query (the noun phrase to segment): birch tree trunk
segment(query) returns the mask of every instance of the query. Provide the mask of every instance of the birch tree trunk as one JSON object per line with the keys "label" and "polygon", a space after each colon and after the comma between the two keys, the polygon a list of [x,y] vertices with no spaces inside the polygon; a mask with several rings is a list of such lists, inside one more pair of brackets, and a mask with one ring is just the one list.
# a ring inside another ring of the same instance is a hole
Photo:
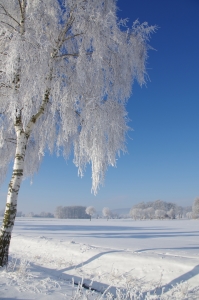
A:
{"label": "birch tree trunk", "polygon": [[52,78],[52,67],[50,73],[48,77],[48,86],[45,93],[44,98],[40,107],[37,113],[33,115],[24,131],[21,115],[21,110],[20,115],[16,118],[15,129],[17,141],[16,151],[15,156],[12,177],[10,183],[9,183],[7,199],[5,211],[2,226],[0,232],[0,267],[7,265],[8,261],[8,255],[11,236],[12,231],[14,224],[17,211],[17,200],[20,187],[23,176],[24,164],[27,143],[34,126],[39,118],[44,114],[46,108],[49,101],[50,93],[50,85]]}
{"label": "birch tree trunk", "polygon": [[23,129],[21,121],[21,116],[16,118],[15,128],[17,140],[17,144],[12,175],[12,177],[8,187],[7,201],[3,220],[0,235],[0,266],[5,266],[8,262],[8,254],[12,231],[17,211],[17,200],[20,187],[23,176],[24,162],[28,137],[26,135]]}

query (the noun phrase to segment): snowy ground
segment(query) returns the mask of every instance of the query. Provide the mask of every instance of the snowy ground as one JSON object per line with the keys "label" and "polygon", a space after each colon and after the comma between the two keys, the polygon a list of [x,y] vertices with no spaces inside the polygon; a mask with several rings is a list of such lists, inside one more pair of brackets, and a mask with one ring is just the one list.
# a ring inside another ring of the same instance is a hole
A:
{"label": "snowy ground", "polygon": [[[148,221],[114,220],[107,221],[102,219],[82,220],[31,219],[17,218],[10,249],[10,260],[7,270],[0,269],[0,299],[30,299],[45,300],[78,299],[112,299],[110,293],[119,299],[199,299],[199,221],[189,220]],[[77,283],[82,281],[84,286],[91,286],[102,293],[92,295],[90,291],[77,286],[73,281]],[[101,294],[109,287],[108,291],[103,295]],[[132,298],[127,298],[130,291]]]}

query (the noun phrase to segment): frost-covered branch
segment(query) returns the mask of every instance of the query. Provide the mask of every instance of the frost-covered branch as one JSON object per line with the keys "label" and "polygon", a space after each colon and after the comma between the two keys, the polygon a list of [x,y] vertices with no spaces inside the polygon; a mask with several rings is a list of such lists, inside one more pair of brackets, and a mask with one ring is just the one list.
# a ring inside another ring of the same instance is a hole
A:
{"label": "frost-covered branch", "polygon": [[17,199],[20,186],[23,177],[32,176],[38,169],[46,150],[62,155],[67,159],[71,151],[74,150],[74,164],[78,167],[78,175],[83,176],[86,165],[90,163],[92,170],[92,191],[96,194],[99,187],[103,183],[107,166],[116,166],[117,156],[121,151],[126,152],[125,140],[128,129],[127,122],[126,102],[132,93],[132,84],[136,79],[141,86],[145,81],[148,40],[155,27],[135,22],[131,30],[126,29],[120,30],[122,22],[118,22],[116,0],[68,0],[64,1],[54,0],[43,1],[21,0],[1,0],[0,9],[0,103],[0,122],[0,182],[4,179],[10,162],[14,160],[13,171],[8,191],[6,207],[0,235],[0,267],[8,262],[8,252],[11,234],[17,209]]}
{"label": "frost-covered branch", "polygon": [[[4,158],[5,148],[9,144],[11,151],[9,160],[1,161],[2,178],[14,152],[8,138],[16,138],[15,127],[16,109],[23,108],[21,119],[23,126],[23,130],[28,138],[24,168],[24,176],[32,176],[39,167],[46,149],[61,154],[67,158],[72,148],[74,151],[74,162],[78,169],[79,175],[83,175],[86,164],[90,162],[92,169],[93,190],[96,194],[99,185],[103,183],[106,170],[109,165],[116,166],[116,157],[120,151],[126,151],[125,138],[128,128],[127,124],[128,120],[125,105],[132,92],[132,84],[135,79],[142,85],[145,81],[146,71],[145,65],[148,47],[147,40],[156,27],[145,24],[134,23],[132,30],[125,27],[121,30],[122,23],[118,21],[116,4],[115,0],[109,0],[105,2],[101,0],[69,0],[61,2],[56,0],[41,1],[19,0],[8,1],[1,0],[1,4],[5,9],[15,20],[9,17],[1,7],[1,11],[5,14],[0,16],[0,111],[5,113],[0,116],[0,154]],[[17,30],[10,30],[3,22],[8,23]]]}
{"label": "frost-covered branch", "polygon": [[1,20],[0,22],[3,24],[8,25],[6,26],[10,27],[16,31],[18,30],[13,26],[10,24],[6,22]]}
{"label": "frost-covered branch", "polygon": [[[64,54],[55,56],[55,58],[65,58],[69,56],[72,56],[77,57],[81,55],[80,53],[66,53],[68,54]],[[84,53],[87,55],[92,55],[93,53],[93,51],[89,52]]]}
{"label": "frost-covered branch", "polygon": [[64,42],[71,39],[75,38],[75,37],[83,35],[85,33],[80,33],[73,35],[69,36],[62,41]]}
{"label": "frost-covered branch", "polygon": [[3,9],[4,13],[0,13],[1,14],[3,14],[7,16],[13,20],[15,21],[13,22],[16,22],[20,27],[20,24],[13,16],[8,13],[8,12],[2,4],[0,4],[0,9]]}

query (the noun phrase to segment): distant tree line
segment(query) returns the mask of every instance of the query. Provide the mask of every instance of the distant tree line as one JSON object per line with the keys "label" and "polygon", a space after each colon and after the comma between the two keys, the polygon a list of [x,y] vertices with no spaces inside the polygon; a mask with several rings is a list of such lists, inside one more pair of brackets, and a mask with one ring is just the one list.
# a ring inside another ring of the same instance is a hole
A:
{"label": "distant tree line", "polygon": [[90,219],[89,213],[88,215],[86,212],[86,207],[84,206],[58,206],[55,211],[55,218],[64,219]]}
{"label": "distant tree line", "polygon": [[[195,219],[199,219],[199,197],[194,200],[194,201],[192,206],[182,207],[170,202],[166,202],[161,200],[157,200],[152,202],[142,202],[135,205],[130,210],[129,214],[123,215],[116,214],[111,211],[107,206],[102,209],[102,217],[107,219],[122,218],[128,218],[130,217],[136,220],[139,219],[178,219],[182,218]],[[48,218],[69,219],[91,219],[91,217],[100,218],[93,206],[58,206],[56,209],[54,214],[49,212],[42,212],[38,214],[31,212],[27,214],[22,213],[21,211],[17,212],[17,217],[29,217]],[[4,210],[0,210],[0,217],[4,216]]]}
{"label": "distant tree line", "polygon": [[142,202],[133,206],[130,211],[129,213],[130,217],[131,217],[136,220],[137,219],[174,219],[178,218],[179,219],[184,217],[188,217],[192,212],[192,208],[191,206],[185,207],[179,206],[173,203],[160,200],[157,200],[153,202]]}
{"label": "distant tree line", "polygon": [[24,215],[25,217],[29,217],[42,218],[54,218],[54,214],[49,212],[44,212],[43,210],[43,212],[36,214],[32,212],[29,213]]}
{"label": "distant tree line", "polygon": [[[18,213],[17,211],[16,217],[31,217],[46,218],[54,218],[54,214],[49,212],[42,212],[37,214],[33,212],[26,213],[26,214],[21,211],[19,211]],[[0,217],[2,216],[3,218],[4,214],[4,210],[0,210]]]}

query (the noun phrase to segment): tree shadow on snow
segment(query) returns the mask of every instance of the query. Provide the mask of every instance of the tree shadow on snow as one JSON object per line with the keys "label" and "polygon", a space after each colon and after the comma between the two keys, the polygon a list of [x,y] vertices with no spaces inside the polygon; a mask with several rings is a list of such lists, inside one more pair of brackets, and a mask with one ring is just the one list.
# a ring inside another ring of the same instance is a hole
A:
{"label": "tree shadow on snow", "polygon": [[[199,273],[199,265],[196,265],[193,269],[174,279],[168,283],[166,284],[153,289],[142,293],[142,300],[146,297],[148,292],[152,295],[161,295],[163,289],[164,289],[164,293],[170,290],[178,284],[179,284],[192,278],[198,275]],[[57,270],[44,267],[33,264],[31,264],[31,268],[36,270],[34,271],[44,273],[46,273],[48,277],[50,273],[50,275],[60,279],[72,282],[72,278],[74,279],[74,283],[77,285],[78,283],[82,282],[82,278],[80,276],[72,275],[63,272],[70,270],[72,270],[70,268],[66,268],[61,270]],[[109,286],[109,285],[94,280],[88,279],[84,279],[83,282],[83,286],[84,288],[88,288],[90,287],[97,292],[103,293]],[[103,255],[113,252],[122,252],[120,251],[107,251],[95,256],[81,264],[79,264],[75,266],[72,267],[74,268],[78,268],[94,260]],[[116,289],[120,287],[112,286],[109,288],[109,292],[116,296]],[[125,294],[126,290],[122,288],[122,290]],[[13,299],[8,299],[4,298],[7,300],[15,300]]]}
{"label": "tree shadow on snow", "polygon": [[191,231],[189,232],[166,232],[162,233],[158,232],[153,232],[147,233],[141,232],[143,233],[137,232],[128,232],[130,233],[124,232],[126,233],[119,232],[115,233],[111,232],[107,232],[95,233],[97,232],[89,233],[85,233],[73,234],[73,237],[79,237],[106,238],[110,239],[111,238],[133,238],[140,239],[159,238],[171,237],[188,236],[197,236],[199,235],[199,231]]}
{"label": "tree shadow on snow", "polygon": [[34,225],[30,224],[30,225],[26,224],[26,228],[22,226],[22,230],[29,231],[36,231],[44,233],[50,232],[51,235],[55,234],[59,231],[67,235],[73,234],[73,237],[83,237],[106,238],[137,238],[141,239],[154,238],[184,236],[199,236],[199,231],[180,231],[172,230],[172,228],[168,228],[164,227],[160,228],[154,227],[138,227],[122,226],[124,227],[116,226],[103,226],[71,225],[38,225],[34,224]]}
{"label": "tree shadow on snow", "polygon": [[134,252],[139,253],[148,251],[159,250],[171,250],[169,251],[176,250],[199,250],[199,246],[195,246],[193,247],[176,247],[170,248],[172,247],[164,248],[150,248],[142,249],[134,251]]}
{"label": "tree shadow on snow", "polygon": [[[199,273],[199,265],[196,265],[193,269],[174,279],[168,283],[152,290],[150,292],[151,296],[152,295],[154,294],[161,295],[163,289],[164,289],[164,293],[169,291],[170,290],[178,284],[182,283],[183,282],[187,281],[192,278],[198,275]],[[143,293],[143,300],[147,294],[147,292],[145,293]]]}
{"label": "tree shadow on snow", "polygon": [[[139,230],[144,230],[146,231],[157,230],[157,227],[145,227],[127,226],[112,226],[108,224],[106,226],[102,225],[96,225],[98,226],[90,225],[54,225],[50,224],[50,225],[25,224],[25,226],[19,223],[17,224],[16,222],[15,227],[15,228],[20,227],[24,230],[28,230],[45,231],[97,231],[95,232],[102,231],[120,231]],[[163,228],[158,228],[159,231],[166,230],[166,229],[173,230],[172,228],[162,227]]]}
{"label": "tree shadow on snow", "polygon": [[113,253],[124,252],[121,250],[112,250],[110,251],[102,252],[98,254],[97,254],[90,258],[86,261],[73,266],[62,269],[59,271],[62,272],[69,271],[70,270],[79,268],[84,266],[97,259],[102,256],[108,254]]}
{"label": "tree shadow on snow", "polygon": [[98,292],[103,293],[108,287],[110,292],[114,295],[116,295],[116,287],[112,286],[109,289],[109,285],[96,281],[89,279],[84,279],[83,282],[82,281],[82,277],[65,273],[67,271],[69,271],[73,269],[77,269],[86,265],[104,255],[111,253],[124,252],[121,250],[111,250],[113,251],[108,251],[100,253],[83,262],[76,265],[59,270],[52,269],[34,264],[35,263],[31,263],[31,268],[32,272],[42,273],[42,278],[45,272],[47,277],[52,276],[53,276],[59,279],[60,279],[72,282],[72,277],[74,280],[75,285],[79,285],[78,284],[82,282],[84,288],[90,288],[95,291]]}

